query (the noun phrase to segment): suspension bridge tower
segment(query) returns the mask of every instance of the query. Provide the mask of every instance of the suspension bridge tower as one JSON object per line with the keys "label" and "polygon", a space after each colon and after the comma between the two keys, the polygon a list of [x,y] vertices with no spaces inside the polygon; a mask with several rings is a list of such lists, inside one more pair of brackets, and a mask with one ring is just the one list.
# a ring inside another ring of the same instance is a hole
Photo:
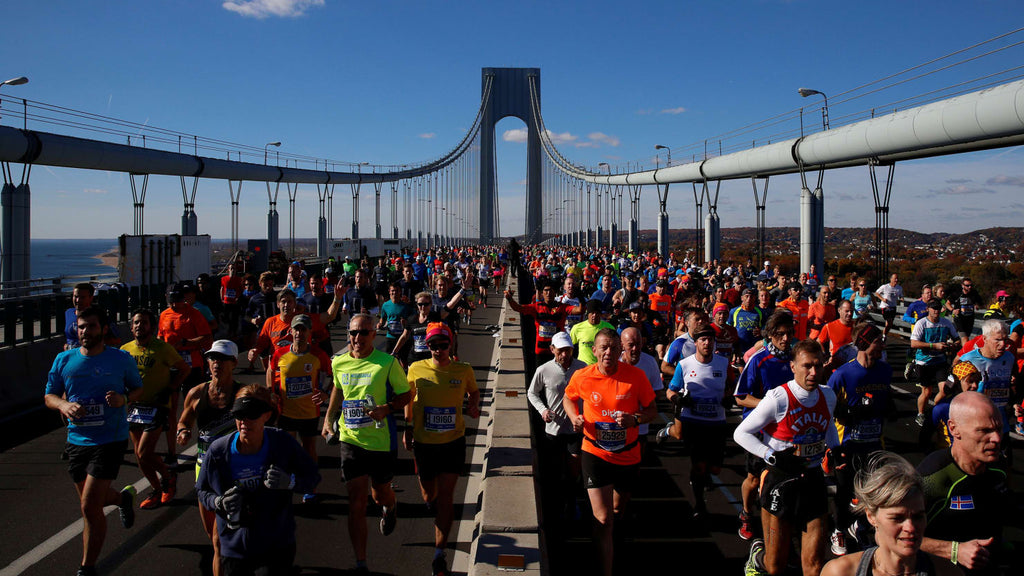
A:
{"label": "suspension bridge tower", "polygon": [[[490,80],[490,96],[484,104],[484,110],[480,128],[480,235],[481,243],[488,244],[494,240],[498,210],[496,193],[495,146],[495,125],[502,119],[510,116],[518,118],[526,124],[528,132],[527,155],[526,243],[532,244],[541,241],[542,211],[541,197],[542,175],[541,156],[542,152],[539,130],[541,119],[533,116],[540,113],[540,68],[483,68],[482,73],[483,94],[487,95],[486,88]],[[537,101],[531,104],[531,81]]]}

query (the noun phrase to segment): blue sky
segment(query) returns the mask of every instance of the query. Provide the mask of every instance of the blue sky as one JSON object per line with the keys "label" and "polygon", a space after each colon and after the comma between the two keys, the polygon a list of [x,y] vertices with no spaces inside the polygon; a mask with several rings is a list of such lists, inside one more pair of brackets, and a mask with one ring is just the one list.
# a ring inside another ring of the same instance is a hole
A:
{"label": "blue sky", "polygon": [[[18,125],[18,97],[259,147],[279,139],[285,152],[356,162],[402,164],[439,157],[460,139],[479,108],[481,67],[527,66],[541,68],[542,106],[547,127],[562,136],[560,150],[574,161],[594,166],[599,162],[653,164],[654,144],[672,145],[680,162],[688,145],[805,105],[807,127],[820,122],[815,99],[800,99],[795,90],[803,85],[836,94],[1019,27],[1024,11],[1017,2],[816,2],[812,1],[652,2],[448,2],[300,0],[199,1],[56,1],[6,3],[1,8],[0,77],[29,76],[29,85],[3,87],[3,125]],[[1015,148],[898,164],[893,190],[891,226],[918,230],[962,232],[994,225],[1015,226],[1024,218],[1022,151]],[[112,237],[132,231],[131,187],[125,174],[39,167],[32,170],[33,237]],[[514,137],[522,122],[508,118],[497,125],[499,190],[502,233],[522,233],[526,146]],[[873,226],[874,214],[867,168],[832,171],[825,176],[826,226]],[[1020,63],[1021,48],[904,86],[831,107],[834,118]],[[182,209],[179,179],[153,176],[147,193],[146,232],[177,233]],[[229,237],[229,198],[227,182],[201,180],[197,197],[200,233]],[[798,223],[799,177],[774,177],[769,188],[768,226],[792,226]],[[750,182],[723,182],[719,207],[723,227],[755,225]],[[251,182],[242,185],[241,237],[265,235],[266,188]],[[694,221],[691,187],[678,185],[670,197],[671,227],[691,227]],[[299,187],[298,236],[313,236],[317,212],[314,186]],[[335,231],[349,231],[350,203],[347,186],[335,194]],[[373,230],[373,193],[364,189],[360,220],[364,235]],[[654,228],[654,190],[644,190],[641,228]],[[287,214],[283,210],[281,235],[287,238]],[[383,226],[391,225],[385,201]],[[1024,39],[1019,33],[998,46]]]}

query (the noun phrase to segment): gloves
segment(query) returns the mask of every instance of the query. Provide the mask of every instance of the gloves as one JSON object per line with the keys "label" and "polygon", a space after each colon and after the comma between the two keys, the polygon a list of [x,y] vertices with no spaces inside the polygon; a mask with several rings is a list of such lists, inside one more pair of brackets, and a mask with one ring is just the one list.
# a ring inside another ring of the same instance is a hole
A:
{"label": "gloves", "polygon": [[795,456],[795,448],[789,448],[783,451],[769,452],[765,457],[765,461],[771,466],[787,474],[794,475],[799,475],[805,471],[804,463],[799,457]]}
{"label": "gloves", "polygon": [[724,397],[721,401],[721,406],[727,410],[731,408],[735,403],[735,396],[729,395]]}
{"label": "gloves", "polygon": [[684,407],[693,407],[694,403],[693,398],[689,395],[689,391],[684,388],[681,392],[672,397],[672,402],[678,414]]}
{"label": "gloves", "polygon": [[275,465],[271,465],[265,474],[264,481],[264,486],[269,489],[274,490],[293,490],[295,483],[294,475],[288,473]]}
{"label": "gloves", "polygon": [[230,529],[238,529],[241,525],[240,523],[242,510],[244,502],[244,496],[241,490],[237,486],[233,486],[221,496],[216,497],[214,503],[215,507],[215,511],[219,512],[226,520],[226,526]]}

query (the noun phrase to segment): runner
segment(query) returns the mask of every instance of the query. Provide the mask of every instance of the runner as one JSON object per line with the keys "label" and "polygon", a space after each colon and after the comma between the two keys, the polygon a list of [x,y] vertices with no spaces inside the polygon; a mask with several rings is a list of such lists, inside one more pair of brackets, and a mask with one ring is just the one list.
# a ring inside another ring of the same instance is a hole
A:
{"label": "runner", "polygon": [[712,328],[701,328],[693,335],[696,347],[693,355],[679,361],[666,395],[676,409],[670,433],[673,437],[686,441],[690,451],[691,466],[690,483],[693,493],[693,518],[701,522],[707,519],[707,510],[704,493],[711,485],[709,475],[719,473],[723,462],[727,435],[724,404],[731,399],[731,383],[735,378],[731,371],[728,358],[716,353],[715,332]]}
{"label": "runner", "polygon": [[808,338],[817,339],[819,334],[826,324],[837,319],[837,314],[836,307],[828,301],[830,293],[828,286],[822,286],[818,291],[816,301],[808,306],[808,325],[809,327]]}
{"label": "runner", "polygon": [[545,423],[546,445],[543,455],[551,458],[543,458],[541,468],[542,472],[554,469],[553,477],[558,483],[552,484],[542,480],[542,485],[559,494],[559,504],[557,508],[562,514],[562,520],[568,520],[576,512],[575,496],[580,474],[580,455],[582,438],[567,417],[562,403],[566,386],[574,373],[588,365],[573,357],[573,346],[569,335],[562,332],[554,336],[551,344],[553,360],[539,366],[533,376],[528,391],[528,399]]}
{"label": "runner", "polygon": [[[73,306],[65,310],[65,326],[64,330],[65,340],[64,350],[69,350],[79,346],[77,331],[77,317],[80,312],[92,306],[96,289],[90,282],[83,282],[75,285],[72,292],[72,302]],[[110,322],[106,333],[105,342],[107,346],[120,346],[120,339],[114,322]]]}
{"label": "runner", "polygon": [[[793,346],[791,366],[795,379],[769,391],[755,409],[739,424],[734,433],[734,440],[750,453],[764,460],[769,467],[762,479],[761,497],[762,521],[765,540],[754,540],[746,566],[746,574],[782,574],[786,568],[792,537],[795,531],[801,532],[801,564],[805,575],[819,574],[825,559],[827,496],[821,462],[828,448],[838,444],[832,418],[836,402],[835,394],[830,388],[817,384],[822,372],[821,348],[816,341],[802,341]],[[757,434],[764,433],[764,440]]]}
{"label": "runner", "polygon": [[854,333],[853,340],[858,351],[856,359],[839,367],[828,380],[828,387],[836,394],[835,425],[840,445],[829,453],[828,465],[833,471],[837,486],[834,501],[834,528],[830,536],[831,550],[834,555],[841,556],[847,552],[846,535],[847,531],[859,541],[850,508],[854,495],[854,476],[866,466],[871,453],[883,449],[884,418],[896,415],[890,389],[893,368],[881,358],[884,347],[881,330],[870,324],[859,324]]}
{"label": "runner", "polygon": [[235,335],[239,329],[239,319],[241,314],[241,310],[239,304],[239,299],[242,295],[244,287],[242,278],[238,274],[237,263],[233,261],[228,264],[227,270],[228,274],[220,278],[220,297],[223,307],[225,321],[229,335]]}
{"label": "runner", "polygon": [[[643,370],[652,389],[658,396],[662,396],[665,388],[663,379],[658,360],[648,352],[644,351],[646,341],[640,330],[634,327],[628,327],[621,331],[620,335],[623,351],[620,360],[624,363],[637,367]],[[640,424],[638,436],[642,451],[646,448],[647,438],[649,430],[649,423]]]}
{"label": "runner", "polygon": [[594,300],[588,300],[586,304],[586,320],[574,325],[570,335],[573,345],[577,347],[577,358],[590,366],[595,363],[596,359],[593,349],[597,333],[604,328],[614,330],[614,326],[608,322],[602,320],[602,305],[600,301]]}
{"label": "runner", "polygon": [[761,339],[761,331],[767,318],[760,309],[754,306],[755,291],[746,287],[740,294],[740,305],[729,312],[727,323],[736,329],[739,340],[737,344],[737,349],[741,355]]}
{"label": "runner", "polygon": [[789,297],[779,302],[777,307],[787,309],[792,313],[794,320],[794,326],[795,332],[794,336],[796,340],[804,340],[808,335],[808,315],[809,305],[803,294],[803,289],[800,283],[794,282],[787,285],[787,290]]}
{"label": "runner", "polygon": [[[595,337],[594,348],[596,363],[575,372],[566,388],[563,403],[566,414],[576,430],[584,433],[582,464],[584,479],[596,523],[594,538],[601,552],[601,564],[605,576],[612,576],[614,556],[612,533],[615,520],[622,520],[638,476],[641,454],[637,439],[639,425],[654,419],[657,415],[654,393],[642,370],[619,362],[622,350],[620,339],[614,329],[601,329]],[[583,413],[578,412],[577,401],[582,401]]]}
{"label": "runner", "polygon": [[103,507],[117,504],[123,528],[131,528],[134,522],[135,487],[127,486],[118,493],[109,486],[117,476],[123,455],[127,446],[129,433],[125,407],[129,401],[137,399],[142,393],[142,382],[134,360],[126,353],[103,344],[109,323],[105,311],[95,306],[79,311],[76,318],[79,347],[58,354],[49,372],[44,399],[47,408],[59,412],[67,421],[67,438],[68,470],[77,492],[84,524],[82,560],[78,572],[78,576],[92,576],[96,574],[95,566],[105,539],[107,526]]}
{"label": "runner", "polygon": [[[768,391],[789,381],[794,377],[790,362],[790,348],[793,335],[793,322],[791,314],[780,312],[769,317],[764,332],[767,337],[764,348],[757,352],[747,361],[738,381],[734,395],[739,406],[743,407],[742,418],[746,419]],[[748,453],[745,464],[747,474],[741,486],[742,509],[739,518],[740,522],[739,535],[743,540],[750,540],[754,535],[751,519],[756,497],[760,486],[760,480],[765,469],[764,460]]]}
{"label": "runner", "polygon": [[973,333],[975,312],[984,305],[981,297],[978,292],[973,290],[973,281],[968,276],[961,279],[961,289],[959,294],[955,294],[950,297],[954,323],[961,341],[961,345],[965,345]]}
{"label": "runner", "polygon": [[251,384],[244,387],[233,401],[231,412],[237,431],[216,440],[210,447],[196,483],[196,490],[200,504],[217,515],[217,532],[221,543],[220,572],[227,575],[243,574],[285,576],[291,574],[296,550],[292,492],[312,492],[321,479],[316,463],[283,431],[265,426],[274,414],[270,391],[258,384]]}
{"label": "runner", "polygon": [[141,509],[151,509],[170,502],[175,496],[177,475],[156,455],[156,445],[161,434],[168,429],[172,399],[189,373],[188,366],[179,354],[170,345],[155,337],[156,316],[149,310],[139,309],[132,316],[131,331],[135,339],[120,348],[134,358],[143,384],[142,394],[128,408],[129,432],[139,468],[153,488],[153,493],[139,504]]}
{"label": "runner", "polygon": [[854,313],[852,303],[848,300],[841,300],[838,306],[838,318],[826,324],[817,336],[817,340],[821,345],[825,354],[827,361],[824,367],[828,372],[840,366],[840,358],[836,353],[841,348],[852,341],[852,333]]}
{"label": "runner", "polygon": [[468,396],[466,414],[471,418],[478,418],[480,394],[472,367],[466,363],[452,361],[449,352],[452,339],[451,329],[439,321],[428,329],[427,342],[432,358],[419,361],[409,367],[408,380],[414,399],[405,406],[405,419],[412,424],[406,427],[403,438],[404,447],[413,451],[423,500],[435,513],[435,547],[431,567],[433,576],[449,575],[445,553],[454,515],[454,491],[459,475],[463,473],[466,462],[465,424],[463,418],[463,400]]}
{"label": "runner", "polygon": [[890,282],[879,287],[875,292],[874,296],[879,300],[881,312],[885,323],[882,337],[884,341],[887,337],[894,324],[894,322],[897,312],[897,306],[903,302],[903,290],[899,283],[899,279],[898,274],[893,273],[890,278]]}
{"label": "runner", "polygon": [[406,319],[410,312],[409,307],[401,301],[401,286],[397,282],[390,285],[387,289],[388,300],[381,307],[381,314],[376,327],[377,331],[386,330],[384,352],[401,357],[396,347],[400,337],[406,329]]}
{"label": "runner", "polygon": [[[192,425],[196,424],[197,436],[196,475],[198,479],[206,452],[214,440],[235,430],[235,426],[231,411],[234,399],[242,385],[233,380],[233,372],[237,364],[238,347],[231,340],[218,340],[213,343],[205,355],[211,377],[210,381],[192,388],[185,399],[181,416],[178,421],[176,437],[179,446],[186,446],[192,436]],[[213,576],[221,576],[221,549],[219,535],[215,527],[215,514],[213,508],[207,508],[199,501],[199,511],[203,527],[213,546]]]}
{"label": "runner", "polygon": [[[298,314],[291,320],[290,345],[277,348],[266,372],[267,387],[276,395],[278,416],[276,427],[298,436],[303,447],[314,463],[318,461],[317,440],[321,429],[319,425],[320,407],[326,400],[323,390],[323,384],[330,376],[330,360],[320,348],[311,347],[312,320],[308,315]],[[316,493],[310,492],[303,495],[303,503],[312,503],[316,501]]]}
{"label": "runner", "polygon": [[926,423],[925,411],[928,405],[928,401],[933,395],[938,403],[945,395],[944,383],[948,375],[947,351],[955,349],[954,339],[958,331],[949,319],[940,317],[941,303],[935,298],[928,303],[928,315],[915,323],[911,335],[910,344],[915,353],[915,362],[918,367],[921,391],[917,401],[918,413],[915,420],[918,426],[924,427]]}
{"label": "runner", "polygon": [[[1016,422],[1021,410],[1019,402],[1012,401],[1016,396],[1016,385],[1019,374],[1018,366],[1015,355],[1007,350],[1009,329],[1004,321],[996,319],[989,319],[982,324],[982,334],[985,342],[981,347],[962,355],[960,361],[972,363],[982,375],[982,380],[977,391],[990,398],[1002,417],[1002,432],[1005,438],[1011,428],[1011,422]],[[1009,408],[1012,404],[1015,412],[1010,414]],[[1006,454],[1013,454],[1007,448],[1003,447]]]}
{"label": "runner", "polygon": [[350,320],[348,330],[349,352],[332,358],[333,388],[322,434],[326,438],[337,437],[341,443],[341,476],[347,487],[349,505],[348,528],[356,559],[355,573],[369,574],[366,562],[367,527],[366,522],[367,496],[372,495],[374,501],[383,507],[379,531],[386,536],[393,532],[397,518],[397,501],[391,485],[397,459],[396,454],[394,414],[409,402],[411,394],[405,373],[395,358],[372,347],[376,334],[373,317],[367,314],[354,314]]}

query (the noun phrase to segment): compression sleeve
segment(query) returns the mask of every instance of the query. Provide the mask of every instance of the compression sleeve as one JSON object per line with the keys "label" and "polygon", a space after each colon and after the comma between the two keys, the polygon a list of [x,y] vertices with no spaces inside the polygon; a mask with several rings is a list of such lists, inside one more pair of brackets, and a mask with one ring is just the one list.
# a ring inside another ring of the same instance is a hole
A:
{"label": "compression sleeve", "polygon": [[785,414],[788,402],[785,395],[784,387],[780,386],[769,391],[760,402],[745,419],[740,422],[733,434],[734,441],[750,453],[763,459],[771,448],[755,435],[770,423],[781,421]]}

